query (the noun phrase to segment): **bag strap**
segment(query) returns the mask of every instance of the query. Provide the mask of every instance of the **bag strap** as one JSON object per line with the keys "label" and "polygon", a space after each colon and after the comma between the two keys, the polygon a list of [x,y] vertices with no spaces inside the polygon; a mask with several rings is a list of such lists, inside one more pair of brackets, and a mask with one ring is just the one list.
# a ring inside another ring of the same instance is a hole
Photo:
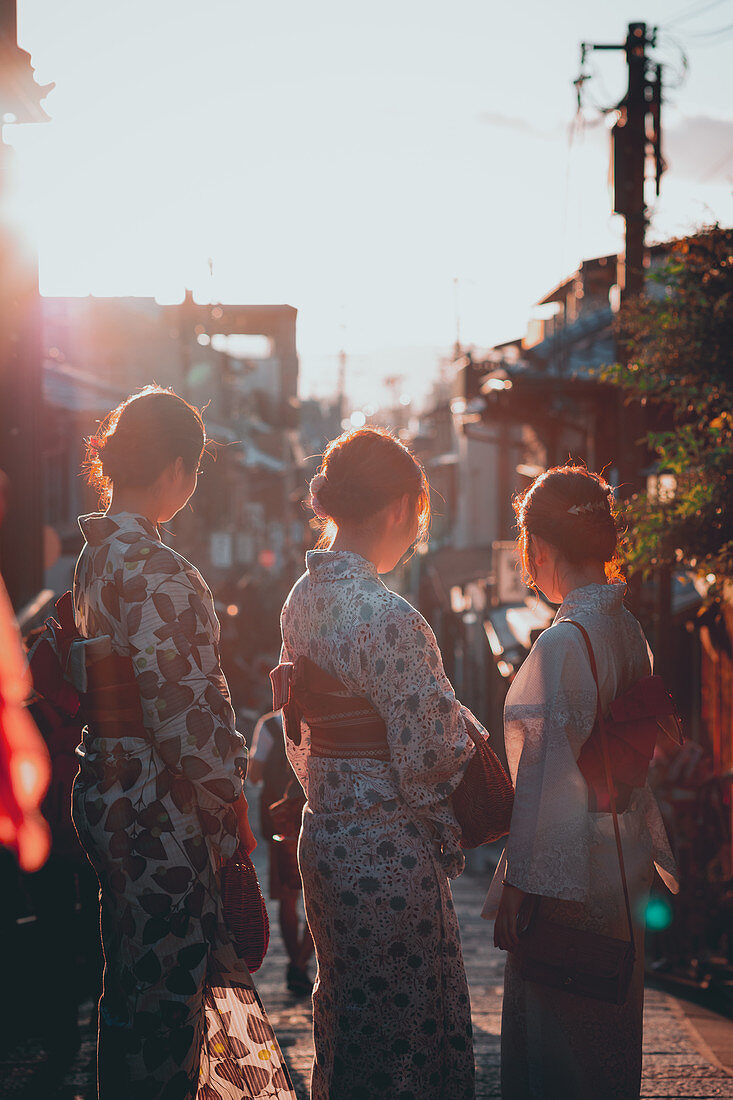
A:
{"label": "bag strap", "polygon": [[616,792],[610,765],[605,722],[601,700],[597,668],[593,648],[587,631],[580,623],[574,620],[569,619],[561,621],[567,622],[578,628],[584,639],[596,688],[597,706],[595,723],[599,730],[604,768],[612,814],[615,838],[621,875],[630,939],[633,947],[634,940],[631,910],[616,804]]}

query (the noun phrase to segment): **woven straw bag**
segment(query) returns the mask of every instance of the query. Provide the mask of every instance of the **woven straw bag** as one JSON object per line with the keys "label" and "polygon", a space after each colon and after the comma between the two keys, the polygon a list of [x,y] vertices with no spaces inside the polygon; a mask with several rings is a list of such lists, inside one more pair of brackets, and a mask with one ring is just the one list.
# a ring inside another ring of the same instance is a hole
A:
{"label": "woven straw bag", "polygon": [[452,800],[454,813],[462,831],[461,848],[469,849],[498,840],[509,832],[513,803],[514,793],[511,781],[498,758],[486,740],[470,721],[466,721],[466,729],[477,748],[460,783],[453,794]]}
{"label": "woven straw bag", "polygon": [[239,848],[231,859],[222,867],[220,875],[220,889],[224,919],[235,945],[238,955],[245,961],[250,973],[256,972],[262,964],[269,945],[269,921],[265,903],[254,866],[250,858],[243,849]]}

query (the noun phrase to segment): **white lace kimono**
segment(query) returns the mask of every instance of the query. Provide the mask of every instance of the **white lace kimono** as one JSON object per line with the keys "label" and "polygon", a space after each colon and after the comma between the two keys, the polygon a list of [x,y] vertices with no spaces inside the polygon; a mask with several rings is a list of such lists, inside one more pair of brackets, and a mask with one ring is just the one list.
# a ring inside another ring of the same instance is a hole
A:
{"label": "white lace kimono", "polygon": [[[596,691],[582,634],[562,620],[575,619],[586,628],[594,648],[603,708],[650,671],[650,653],[638,621],[623,607],[624,584],[590,585],[569,593],[550,628],[541,635],[510,687],[505,706],[505,741],[516,800],[508,842],[487,897],[482,916],[495,917],[503,878],[525,891],[556,900],[546,903],[548,914],[566,924],[621,937],[628,935],[619,866],[611,814],[588,812],[586,784],[575,762],[596,720]],[[513,954],[507,955],[502,1033],[502,1095],[517,1100],[562,1097],[566,1100],[631,1100],[640,1094],[643,987],[643,915],[654,863],[669,888],[676,891],[676,869],[655,797],[647,786],[634,791],[627,811],[619,816],[626,868],[636,925],[636,965],[627,1004],[618,1007],[521,980]]]}

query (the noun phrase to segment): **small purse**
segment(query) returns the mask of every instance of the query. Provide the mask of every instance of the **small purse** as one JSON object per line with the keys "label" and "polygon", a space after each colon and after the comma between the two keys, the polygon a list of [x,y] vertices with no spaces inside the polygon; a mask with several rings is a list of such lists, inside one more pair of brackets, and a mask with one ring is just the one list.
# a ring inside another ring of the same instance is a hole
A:
{"label": "small purse", "polygon": [[249,855],[240,847],[220,871],[220,890],[224,920],[231,935],[238,955],[244,960],[250,972],[255,972],[262,964],[269,945],[269,920],[255,868]]}
{"label": "small purse", "polygon": [[462,832],[460,844],[463,849],[471,849],[497,840],[509,833],[514,795],[512,783],[497,756],[488,743],[470,721],[466,720],[466,730],[477,748],[452,798],[453,810]]}
{"label": "small purse", "polygon": [[566,619],[581,631],[584,638],[596,687],[597,700],[596,721],[610,809],[612,815],[628,925],[628,940],[563,925],[549,919],[543,910],[540,896],[532,895],[523,901],[518,918],[519,945],[517,953],[521,978],[552,988],[562,989],[580,996],[618,1005],[626,1003],[634,968],[635,954],[632,916],[617,814],[616,793],[609,757],[605,722],[602,709],[595,658],[588,634],[580,624]]}

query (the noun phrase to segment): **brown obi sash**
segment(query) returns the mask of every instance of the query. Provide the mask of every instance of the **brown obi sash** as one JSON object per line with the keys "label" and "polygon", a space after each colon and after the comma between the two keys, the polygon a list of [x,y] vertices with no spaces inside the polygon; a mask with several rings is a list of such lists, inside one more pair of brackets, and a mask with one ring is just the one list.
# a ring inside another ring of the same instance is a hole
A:
{"label": "brown obi sash", "polygon": [[66,592],[56,603],[57,618],[48,618],[29,651],[28,657],[34,692],[58,710],[76,720],[80,726],[88,724],[91,737],[119,738],[124,737],[150,741],[151,736],[144,725],[144,716],[132,659],[112,651],[110,637],[83,639],[76,627],[71,592]]}
{"label": "brown obi sash", "polygon": [[87,664],[87,692],[81,695],[81,713],[94,737],[117,738],[125,737],[151,741],[151,736],[145,727],[140,695],[131,658],[114,653]]}
{"label": "brown obi sash", "polygon": [[344,695],[348,690],[343,683],[326,672],[305,656],[300,656],[293,662],[282,663],[270,673],[273,690],[273,709],[283,711],[283,719],[286,735],[297,746],[301,740],[300,721],[306,721],[311,733],[311,755],[316,757],[390,760],[386,726],[380,715],[364,697]]}

